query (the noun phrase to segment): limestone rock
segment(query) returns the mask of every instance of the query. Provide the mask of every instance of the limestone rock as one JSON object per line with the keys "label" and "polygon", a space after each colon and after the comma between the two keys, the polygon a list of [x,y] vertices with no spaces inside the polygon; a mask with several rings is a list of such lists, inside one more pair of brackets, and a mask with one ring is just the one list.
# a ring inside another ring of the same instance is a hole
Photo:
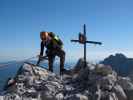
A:
{"label": "limestone rock", "polygon": [[[96,64],[87,63],[87,67],[83,68],[84,64],[84,60],[80,59],[74,69],[70,70],[69,73],[66,73],[62,76],[61,77],[51,72],[46,69],[34,65],[29,63],[24,63],[24,65],[19,69],[17,75],[12,79],[16,81],[15,84],[11,85],[0,98],[0,100],[132,100],[133,96],[133,85],[131,81],[128,77],[122,77],[118,76],[116,72],[109,66],[108,66],[101,64]],[[15,82],[10,80],[9,84],[10,83]]]}

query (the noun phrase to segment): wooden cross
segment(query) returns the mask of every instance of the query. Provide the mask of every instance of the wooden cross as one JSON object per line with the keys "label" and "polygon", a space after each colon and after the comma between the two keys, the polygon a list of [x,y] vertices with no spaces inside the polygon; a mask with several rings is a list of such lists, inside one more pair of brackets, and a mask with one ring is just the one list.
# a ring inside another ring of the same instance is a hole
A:
{"label": "wooden cross", "polygon": [[88,43],[98,45],[96,44],[101,45],[103,44],[101,42],[91,41],[87,41],[86,32],[86,25],[84,23],[83,29],[83,33],[80,32],[79,35],[79,39],[77,40],[71,40],[71,42],[77,42],[84,45],[84,69],[86,66],[86,44]]}

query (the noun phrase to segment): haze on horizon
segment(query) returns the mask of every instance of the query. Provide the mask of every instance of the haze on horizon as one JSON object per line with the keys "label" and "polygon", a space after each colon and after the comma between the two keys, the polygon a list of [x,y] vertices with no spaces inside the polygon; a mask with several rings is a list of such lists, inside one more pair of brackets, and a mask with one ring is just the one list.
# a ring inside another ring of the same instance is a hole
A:
{"label": "haze on horizon", "polygon": [[132,10],[133,12],[133,5],[132,7],[133,1],[131,0],[0,0],[0,57],[0,61],[4,61],[16,59],[18,60],[27,58],[38,55],[40,48],[40,31],[50,31],[54,32],[64,41],[64,45],[66,53],[66,60],[72,60],[77,59],[83,55],[82,50],[83,52],[82,46],[78,44],[72,43],[69,40],[78,38],[78,33],[83,31],[83,24],[87,24],[87,36],[88,40],[100,41],[103,42],[103,46],[99,46],[89,45],[87,47],[87,58],[91,60],[97,60],[102,59],[106,57],[111,54],[117,53],[123,53],[129,57],[133,57],[133,49],[132,45],[133,41],[133,15]]}

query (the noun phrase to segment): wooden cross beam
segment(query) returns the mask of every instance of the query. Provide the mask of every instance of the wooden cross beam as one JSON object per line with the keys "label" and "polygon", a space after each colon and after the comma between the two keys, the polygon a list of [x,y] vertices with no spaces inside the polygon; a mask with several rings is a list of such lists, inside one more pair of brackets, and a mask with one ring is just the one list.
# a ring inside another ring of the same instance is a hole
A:
{"label": "wooden cross beam", "polygon": [[86,25],[84,24],[83,30],[83,34],[81,33],[79,33],[79,39],[77,40],[71,40],[71,42],[77,42],[84,45],[84,69],[86,66],[86,44],[88,43],[98,45],[102,45],[102,43],[101,42],[91,41],[87,41],[86,32]]}

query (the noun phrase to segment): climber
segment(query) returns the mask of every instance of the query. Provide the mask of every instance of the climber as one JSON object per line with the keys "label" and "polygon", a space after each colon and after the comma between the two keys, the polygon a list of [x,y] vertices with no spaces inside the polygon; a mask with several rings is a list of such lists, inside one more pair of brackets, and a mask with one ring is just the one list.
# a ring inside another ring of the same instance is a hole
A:
{"label": "climber", "polygon": [[41,33],[40,31],[40,37],[42,41],[41,42],[41,46],[39,58],[37,65],[39,65],[41,58],[43,57],[44,47],[48,48],[47,49],[45,52],[45,54],[48,58],[49,65],[49,69],[52,73],[53,71],[53,64],[55,57],[56,56],[60,57],[60,74],[64,74],[62,73],[66,70],[64,69],[65,55],[65,51],[63,49],[63,42],[58,38],[60,37],[56,36],[53,32],[46,32],[42,31]]}

